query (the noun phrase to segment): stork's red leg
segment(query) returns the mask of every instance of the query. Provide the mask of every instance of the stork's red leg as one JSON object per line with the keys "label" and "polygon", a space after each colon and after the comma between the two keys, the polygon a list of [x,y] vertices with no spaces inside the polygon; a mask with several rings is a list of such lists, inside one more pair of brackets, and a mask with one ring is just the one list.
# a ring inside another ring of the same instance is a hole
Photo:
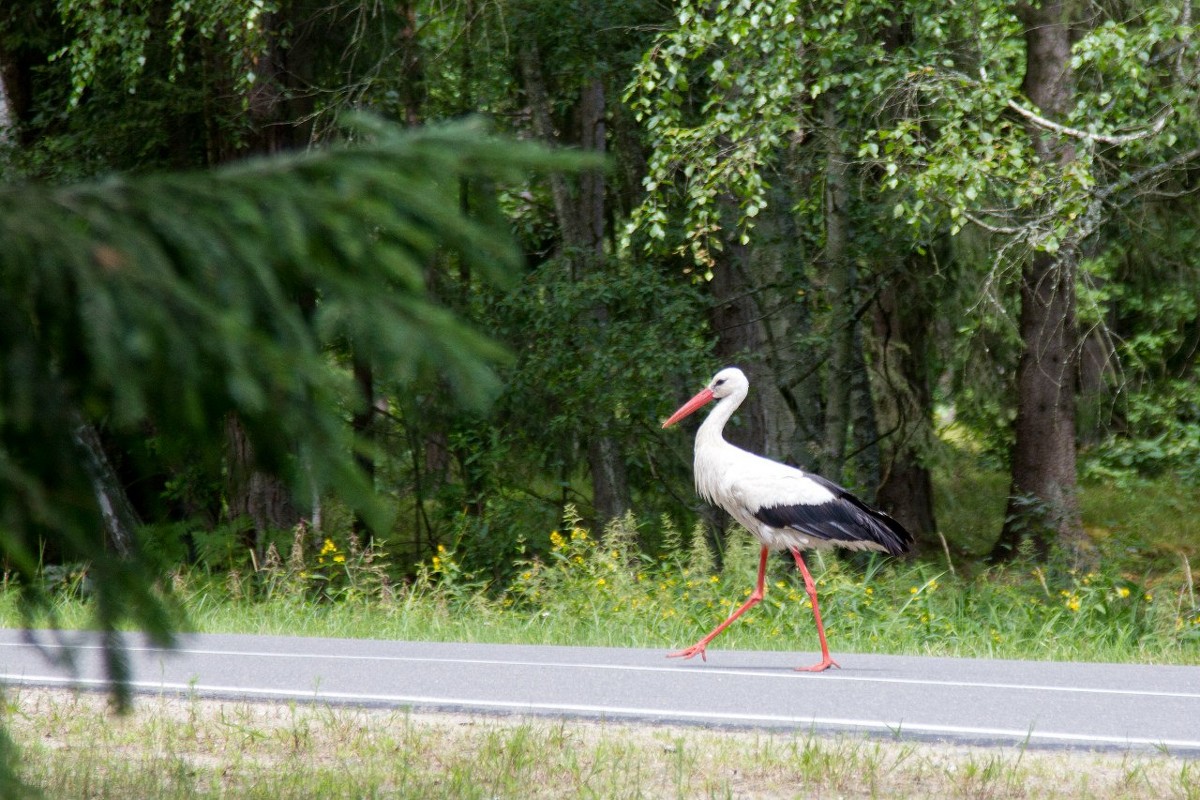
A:
{"label": "stork's red leg", "polygon": [[761,551],[756,587],[748,599],[725,620],[694,645],[679,651],[669,653],[667,657],[691,658],[698,654],[706,661],[705,651],[708,644],[727,627],[747,610],[761,601],[765,594],[765,577],[768,555],[768,549],[764,546]]}
{"label": "stork's red leg", "polygon": [[804,579],[806,590],[811,602],[822,654],[822,660],[817,664],[807,667],[797,667],[797,671],[817,672],[827,670],[830,666],[841,668],[838,664],[831,658],[819,609],[815,584],[798,549],[791,547],[791,551]]}

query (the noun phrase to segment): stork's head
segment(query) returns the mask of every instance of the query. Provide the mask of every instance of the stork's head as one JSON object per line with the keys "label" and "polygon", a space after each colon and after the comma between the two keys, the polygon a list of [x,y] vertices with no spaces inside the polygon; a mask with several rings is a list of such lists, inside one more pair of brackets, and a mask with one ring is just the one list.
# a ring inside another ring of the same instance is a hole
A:
{"label": "stork's head", "polygon": [[748,388],[748,380],[743,372],[737,367],[728,367],[718,372],[707,386],[707,390],[711,392],[713,399],[720,399],[740,391],[745,392]]}
{"label": "stork's head", "polygon": [[715,399],[719,400],[729,396],[737,394],[743,397],[748,389],[748,380],[742,371],[735,367],[729,367],[722,370],[715,375],[706,388],[702,390],[681,407],[667,420],[663,424],[663,428],[669,427]]}

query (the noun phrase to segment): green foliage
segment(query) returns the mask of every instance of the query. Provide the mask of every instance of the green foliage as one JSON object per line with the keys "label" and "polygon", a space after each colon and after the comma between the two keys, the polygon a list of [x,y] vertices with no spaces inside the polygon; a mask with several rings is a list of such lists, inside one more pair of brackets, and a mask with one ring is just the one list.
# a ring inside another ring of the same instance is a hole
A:
{"label": "green foliage", "polygon": [[1200,266],[1192,256],[1197,238],[1192,207],[1168,200],[1137,215],[1116,220],[1107,251],[1087,264],[1090,281],[1082,295],[1082,326],[1100,333],[1100,342],[1110,348],[1102,374],[1111,393],[1095,402],[1097,440],[1083,452],[1082,468],[1085,475],[1094,478],[1136,483],[1139,479],[1172,474],[1192,485],[1200,478],[1200,363],[1196,344],[1200,336],[1200,297],[1195,289],[1200,278]]}
{"label": "green foliage", "polygon": [[67,57],[70,62],[71,88],[70,105],[75,106],[96,80],[98,72],[114,70],[127,93],[134,94],[154,49],[170,51],[170,65],[166,71],[166,79],[173,82],[186,68],[184,43],[198,37],[210,47],[219,46],[230,62],[236,90],[243,95],[256,82],[254,54],[266,52],[269,32],[262,20],[279,11],[279,4],[270,0],[190,0],[166,4],[152,0],[119,0],[113,3],[98,3],[91,0],[57,0],[57,10],[66,28],[75,39],[52,56],[52,60]]}
{"label": "green foliage", "polygon": [[[9,311],[0,323],[0,546],[31,600],[43,602],[32,579],[45,546],[58,558],[90,563],[97,627],[111,632],[126,619],[166,642],[172,625],[154,585],[155,566],[136,553],[123,556],[106,547],[98,504],[76,430],[89,421],[121,435],[156,430],[161,451],[182,464],[218,450],[225,418],[234,413],[246,426],[262,466],[285,476],[301,499],[323,492],[338,495],[382,530],[387,514],[355,464],[356,442],[344,412],[361,402],[349,377],[326,353],[346,341],[385,378],[403,384],[424,373],[437,373],[460,403],[479,405],[499,389],[493,369],[504,351],[430,299],[425,291],[421,265],[437,247],[447,245],[481,277],[499,282],[509,275],[519,256],[498,231],[467,219],[458,208],[458,177],[477,174],[500,178],[558,162],[535,149],[488,139],[470,125],[401,135],[385,125],[361,120],[356,135],[361,144],[291,158],[251,162],[212,173],[152,175],[58,188],[30,185],[0,189],[0,301]],[[109,666],[120,680],[123,663],[114,654]]]}
{"label": "green foliage", "polygon": [[[1195,160],[1196,107],[1180,100],[1181,82],[1197,62],[1197,41],[1182,3],[1153,4],[1119,17],[1102,14],[1081,31],[1072,51],[1076,106],[1064,119],[1034,122],[1021,86],[1025,57],[1024,26],[1012,4],[794,4],[680,4],[675,27],[662,34],[637,67],[625,97],[648,133],[651,150],[643,204],[635,212],[629,228],[650,241],[680,243],[705,265],[723,230],[738,232],[743,243],[769,196],[767,182],[796,180],[777,168],[780,161],[805,163],[823,148],[813,138],[824,136],[818,98],[835,95],[838,133],[857,143],[856,250],[870,267],[882,273],[896,247],[922,250],[943,233],[952,235],[962,320],[945,346],[955,383],[947,400],[986,443],[987,454],[1002,460],[1011,443],[1019,264],[1032,252],[1076,248],[1123,205],[1133,205],[1153,185],[1187,193],[1188,182],[1169,168]],[[1125,293],[1130,277],[1107,283],[1100,299],[1085,288],[1104,278],[1084,272],[1084,320],[1121,338],[1115,358],[1127,371],[1120,389],[1138,394],[1117,401],[1125,430],[1096,451],[1092,471],[1188,469],[1195,441],[1190,412],[1195,374],[1180,374],[1175,382],[1144,382],[1134,364],[1162,362],[1164,339],[1177,343],[1188,329],[1149,314],[1129,329],[1108,329],[1115,305],[1123,319],[1142,311]],[[1033,150],[1031,132],[1042,129],[1073,144],[1075,156],[1063,164],[1041,162]],[[1194,278],[1172,279],[1170,293],[1151,278],[1147,295],[1194,304]],[[1104,236],[1118,248],[1139,240],[1145,221],[1134,217]],[[804,230],[821,230],[822,203],[802,200],[796,207]]]}
{"label": "green foliage", "polygon": [[[975,205],[992,169],[1003,164],[1004,178],[1025,169],[1032,157],[1019,125],[995,118],[1019,78],[1020,30],[1010,9],[1002,4],[955,6],[863,2],[808,5],[785,0],[767,3],[681,4],[676,28],[662,34],[637,67],[625,97],[648,132],[651,151],[644,202],[629,225],[654,240],[683,239],[700,262],[709,263],[708,249],[721,246],[717,231],[731,229],[747,244],[754,219],[768,202],[767,181],[771,169],[785,159],[803,158],[824,145],[802,147],[826,121],[816,103],[823,95],[834,95],[840,131],[861,144],[858,156],[878,169],[873,178],[898,193],[888,209],[912,226],[926,226],[943,218],[960,219],[963,209]],[[999,75],[997,82],[967,78],[958,60],[971,60],[980,75]],[[677,227],[667,221],[682,195],[682,219]],[[1038,176],[1022,174],[1021,179],[1035,185]]]}
{"label": "green foliage", "polygon": [[[1075,246],[1093,233],[1102,210],[1097,205],[1117,192],[1135,192],[1144,187],[1134,175],[1142,166],[1164,164],[1195,144],[1194,107],[1177,102],[1179,64],[1196,61],[1196,44],[1190,28],[1179,24],[1186,12],[1170,4],[1153,6],[1125,19],[1100,19],[1073,45],[1072,67],[1077,84],[1075,109],[1068,118],[1047,123],[1029,116],[1037,113],[1020,94],[1023,26],[1006,3],[948,9],[941,16],[953,30],[972,30],[969,47],[961,48],[939,28],[929,40],[918,35],[918,59],[887,88],[886,105],[903,112],[868,134],[859,152],[887,173],[886,186],[895,191],[894,215],[919,228],[947,219],[954,234],[972,219],[1005,236],[996,261],[1019,260],[1028,249],[1054,253],[1065,245]],[[1029,129],[1060,135],[1073,146],[1073,157],[1062,164],[1043,163],[1032,153]],[[1155,58],[1152,53],[1168,49],[1173,58]]]}
{"label": "green foliage", "polygon": [[[647,193],[644,203],[635,210],[626,235],[642,230],[652,241],[682,239],[698,263],[711,264],[710,248],[721,246],[717,232],[728,226],[744,231],[767,202],[763,168],[803,130],[797,99],[810,93],[808,63],[794,39],[796,21],[807,16],[799,4],[787,2],[703,4],[684,2],[677,9],[677,27],[661,35],[636,67],[625,97],[647,132],[651,155],[643,184]],[[683,213],[678,223],[672,223],[677,185],[682,189]],[[736,220],[730,223],[722,200],[728,193],[737,205]]]}
{"label": "green foliage", "polygon": [[657,442],[646,441],[669,399],[646,391],[647,387],[669,386],[705,371],[704,302],[694,288],[644,263],[617,262],[582,277],[570,277],[564,264],[554,259],[527,276],[516,290],[498,299],[495,316],[501,324],[500,333],[517,350],[517,363],[507,371],[505,409],[520,430],[529,432],[525,443],[543,450],[546,459],[553,457],[587,417],[599,417],[622,431],[638,452],[658,448]]}
{"label": "green foliage", "polygon": [[387,603],[393,599],[393,586],[387,556],[381,544],[376,541],[365,547],[352,532],[341,544],[328,536],[314,540],[307,525],[302,523],[294,529],[286,560],[273,542],[269,545],[262,563],[254,565],[253,580],[235,567],[226,576],[225,589],[232,600],[243,602],[272,602],[301,607],[310,603],[331,602],[357,603],[366,600]]}
{"label": "green foliage", "polygon": [[[1171,475],[1189,486],[1200,486],[1200,423],[1181,420],[1179,414],[1169,407],[1175,403],[1156,403],[1150,396],[1138,395],[1127,403],[1130,421],[1138,424],[1139,436],[1113,435],[1086,453],[1081,469],[1087,477],[1099,480],[1113,480],[1124,483],[1137,483],[1139,479]],[[1178,393],[1173,397],[1187,400],[1194,410],[1198,392],[1194,382],[1177,382],[1173,388]],[[1188,418],[1195,418],[1189,409]]]}
{"label": "green foliage", "polygon": [[[510,345],[515,358],[501,369],[504,385],[491,417],[447,420],[448,445],[464,475],[461,483],[443,485],[425,509],[441,543],[462,545],[465,568],[500,580],[512,574],[514,561],[545,546],[523,534],[554,522],[567,502],[587,505],[586,456],[579,438],[601,428],[621,442],[639,510],[678,513],[661,490],[663,480],[684,484],[691,454],[664,451],[656,422],[665,416],[670,398],[648,388],[692,383],[695,375],[710,371],[703,322],[706,307],[694,287],[647,264],[615,261],[581,278],[571,278],[563,261],[551,260],[531,271],[511,292],[481,292],[468,316],[486,321],[498,337]],[[435,392],[426,403],[404,413],[420,431],[439,413]]]}

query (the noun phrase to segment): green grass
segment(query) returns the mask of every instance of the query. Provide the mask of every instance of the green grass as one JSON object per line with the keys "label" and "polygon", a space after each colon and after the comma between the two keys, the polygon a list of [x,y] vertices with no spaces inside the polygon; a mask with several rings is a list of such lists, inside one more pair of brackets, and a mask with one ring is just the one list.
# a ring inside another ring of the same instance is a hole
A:
{"label": "green grass", "polygon": [[[179,593],[197,630],[425,640],[561,644],[675,648],[692,642],[727,615],[750,591],[755,575],[755,549],[746,539],[730,546],[720,573],[673,560],[652,562],[613,545],[609,542],[578,541],[553,554],[550,563],[531,566],[508,592],[494,596],[467,576],[455,575],[452,556],[441,557],[441,568],[415,583],[375,597],[314,603],[301,588],[256,602],[233,600],[221,585],[185,582]],[[1200,663],[1200,612],[1193,608],[1182,575],[1163,575],[1150,584],[1114,573],[1058,574],[1030,567],[998,569],[968,578],[954,578],[940,565],[879,562],[865,570],[820,557],[811,559],[831,645],[839,653],[870,652],[1072,660]],[[793,567],[781,560],[772,561],[767,598],[712,645],[717,649],[816,650],[809,602]]]}
{"label": "green grass", "polygon": [[[397,581],[391,576],[384,549],[361,550],[352,541],[330,540],[316,552],[307,552],[299,535],[286,559],[272,551],[255,572],[179,571],[165,594],[178,606],[185,629],[209,632],[304,634],[320,636],[677,648],[694,642],[747,596],[754,582],[758,548],[746,532],[732,532],[719,570],[698,529],[686,535],[663,523],[640,522],[629,516],[597,534],[569,518],[560,531],[528,532],[526,538],[540,555],[519,566],[511,583],[497,587],[466,571],[453,549],[440,551],[412,579]],[[985,551],[1003,512],[1005,483],[1001,475],[966,467],[948,470],[939,482],[939,513],[950,559],[938,543],[916,560],[850,560],[813,553],[809,558],[834,654],[867,652],[1045,659],[1200,664],[1200,611],[1192,565],[1200,566],[1200,494],[1165,482],[1130,485],[1086,485],[1080,495],[1085,525],[1101,556],[1094,571],[1020,562],[985,569],[975,556]],[[781,556],[771,561],[767,598],[718,639],[711,650],[739,648],[812,652],[817,647],[810,606],[793,564]],[[91,607],[82,570],[60,573],[50,609],[31,622],[73,628],[89,626]],[[11,585],[0,585],[0,624],[15,627],[26,623]],[[637,546],[643,538],[668,542],[668,556],[649,556]]]}
{"label": "green grass", "polygon": [[[697,530],[690,541],[668,528],[665,538],[679,540],[670,557],[651,557],[638,549],[639,523],[627,517],[598,536],[570,520],[562,531],[548,532],[548,552],[522,565],[511,584],[496,588],[465,572],[452,551],[440,551],[411,582],[392,582],[382,554],[332,542],[306,557],[299,541],[287,561],[273,554],[255,575],[180,572],[174,576],[172,596],[191,630],[396,639],[678,648],[694,642],[749,595],[757,568],[757,546],[746,533],[732,535],[718,571]],[[847,561],[834,556],[809,556],[834,655],[862,652],[1070,660],[1200,664],[1200,611],[1190,567],[1196,534],[1186,524],[1196,499],[1165,495],[1145,504],[1091,492],[1084,499],[1089,528],[1104,556],[1094,572],[1023,563],[985,570],[965,558],[962,541],[951,541],[956,570],[936,551],[926,560]],[[771,561],[767,598],[716,641],[710,651],[735,648],[813,652],[817,646],[810,605],[793,565],[781,557]],[[74,592],[59,593],[52,622],[63,627],[87,627],[91,601],[79,595],[85,582],[73,581]],[[14,591],[0,592],[0,625],[22,625]]]}
{"label": "green grass", "polygon": [[1026,749],[1022,747],[977,748],[839,736],[658,727],[517,717],[464,717],[311,705],[255,704],[188,699],[142,698],[131,714],[114,718],[98,695],[23,689],[7,693],[3,722],[22,744],[20,778],[48,798],[312,798],[655,798],[930,797],[959,798],[1200,798],[1200,764],[1158,753],[1097,753]]}

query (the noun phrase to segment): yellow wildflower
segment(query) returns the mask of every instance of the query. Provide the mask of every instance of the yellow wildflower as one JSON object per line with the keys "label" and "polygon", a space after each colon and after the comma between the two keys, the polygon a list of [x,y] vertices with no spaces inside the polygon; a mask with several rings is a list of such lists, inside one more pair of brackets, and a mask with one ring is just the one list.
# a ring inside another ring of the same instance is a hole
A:
{"label": "yellow wildflower", "polygon": [[1129,597],[1131,591],[1126,587],[1119,587],[1117,591],[1119,597],[1123,599]]}
{"label": "yellow wildflower", "polygon": [[559,550],[565,547],[566,543],[562,535],[556,530],[550,534],[550,538],[553,550]]}

